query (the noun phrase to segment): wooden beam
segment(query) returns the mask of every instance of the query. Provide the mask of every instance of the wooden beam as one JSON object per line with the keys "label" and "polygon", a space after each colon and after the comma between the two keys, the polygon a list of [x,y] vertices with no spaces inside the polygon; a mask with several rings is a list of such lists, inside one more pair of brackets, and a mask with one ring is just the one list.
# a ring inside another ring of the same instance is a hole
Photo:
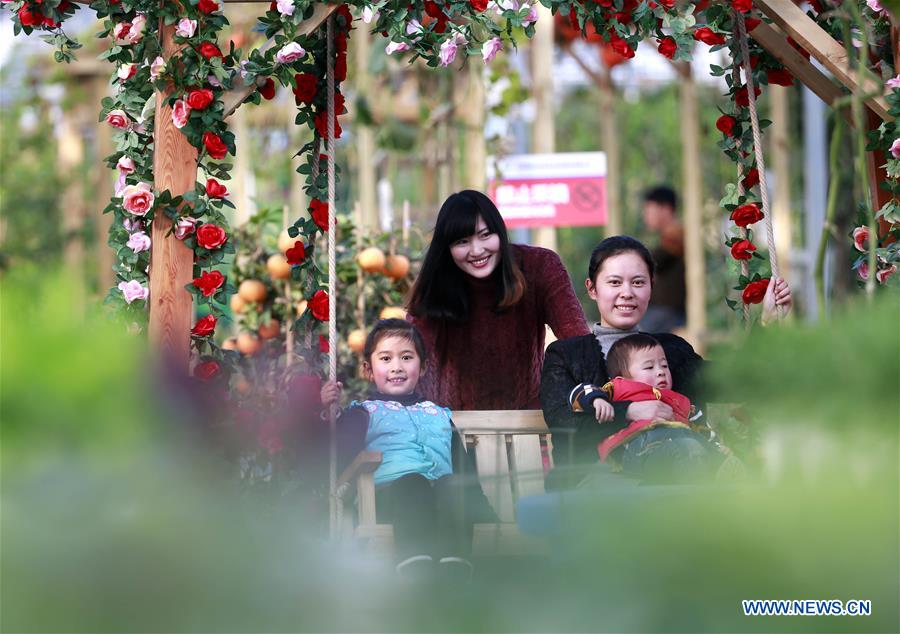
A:
{"label": "wooden beam", "polygon": [[[790,0],[756,0],[756,5],[784,31],[826,68],[839,82],[852,91],[862,90],[863,94],[872,95],[866,101],[866,105],[880,117],[885,120],[893,120],[883,93],[883,88],[872,79],[867,77],[860,79],[855,71],[851,70],[846,52],[843,47]],[[757,27],[752,34],[756,37]]]}
{"label": "wooden beam", "polygon": [[[315,5],[312,16],[301,24],[298,30],[298,35],[307,35],[313,32],[320,27],[331,14],[340,6],[336,4],[330,4],[320,3]],[[225,95],[223,100],[225,105],[224,116],[226,118],[233,114],[244,101],[248,97],[258,89],[254,83],[253,85],[234,88]],[[227,2],[248,1],[246,0],[224,0]],[[271,39],[266,45],[271,45]],[[252,0],[255,1],[264,1],[262,0]]]}
{"label": "wooden beam", "polygon": [[[173,222],[162,213],[157,213],[153,221],[150,274],[150,306],[149,339],[152,348],[177,370],[187,370],[190,357],[190,331],[192,315],[192,297],[184,288],[193,278],[193,251],[172,235],[168,235]],[[178,196],[194,189],[198,162],[198,153],[172,121],[171,109],[166,103],[169,87],[165,93],[157,93],[154,136],[154,171],[156,191],[169,190],[173,196]],[[169,60],[178,48],[173,39],[175,25],[165,25],[161,19],[159,31],[163,58]]]}

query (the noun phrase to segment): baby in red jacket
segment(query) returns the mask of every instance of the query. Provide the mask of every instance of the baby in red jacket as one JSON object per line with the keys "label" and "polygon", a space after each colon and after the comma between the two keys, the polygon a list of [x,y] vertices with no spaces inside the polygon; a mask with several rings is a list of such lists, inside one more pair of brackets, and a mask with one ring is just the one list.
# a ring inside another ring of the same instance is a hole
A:
{"label": "baby in red jacket", "polygon": [[615,421],[613,402],[659,400],[671,407],[673,415],[664,419],[647,419],[632,421],[604,438],[597,447],[601,461],[610,462],[626,471],[644,472],[650,469],[679,469],[690,464],[697,466],[707,461],[709,446],[707,439],[693,430],[690,420],[694,409],[686,396],[672,390],[672,378],[664,350],[657,340],[648,335],[640,333],[624,337],[616,342],[606,354],[606,364],[609,376],[614,378],[601,387],[583,386],[580,394],[573,393],[572,408],[587,411],[594,410],[599,423]]}

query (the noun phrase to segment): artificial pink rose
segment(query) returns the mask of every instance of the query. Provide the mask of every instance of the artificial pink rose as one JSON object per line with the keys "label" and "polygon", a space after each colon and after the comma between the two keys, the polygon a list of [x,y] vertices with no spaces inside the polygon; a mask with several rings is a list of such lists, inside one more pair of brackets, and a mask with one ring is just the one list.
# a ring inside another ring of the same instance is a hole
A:
{"label": "artificial pink rose", "polygon": [[134,160],[124,155],[119,158],[117,162],[116,167],[121,174],[130,174],[135,171],[136,167]]}
{"label": "artificial pink rose", "polygon": [[891,155],[895,158],[900,158],[900,138],[895,139],[890,148]]}
{"label": "artificial pink rose", "polygon": [[227,234],[223,228],[211,223],[207,223],[200,226],[196,231],[197,235],[196,237],[198,245],[209,250],[221,247],[227,240]]}
{"label": "artificial pink rose", "polygon": [[135,185],[130,185],[125,188],[123,192],[123,206],[125,210],[134,215],[144,216],[152,209],[155,198],[150,184],[145,182],[141,182]]}
{"label": "artificial pink rose", "polygon": [[125,299],[126,303],[130,304],[135,301],[142,300],[146,300],[149,295],[149,289],[143,287],[139,281],[135,280],[131,280],[127,282],[120,282],[117,287],[122,293]]}
{"label": "artificial pink rose", "polygon": [[135,254],[143,251],[149,250],[151,246],[151,240],[149,236],[141,230],[130,235],[129,239],[125,246],[131,249]]}
{"label": "artificial pink rose", "polygon": [[174,232],[175,237],[180,240],[184,240],[186,237],[194,232],[198,220],[189,216],[178,218]]}
{"label": "artificial pink rose", "polygon": [[294,12],[295,8],[292,0],[277,0],[276,7],[279,13],[283,16],[292,16]]}
{"label": "artificial pink rose", "polygon": [[117,77],[122,81],[129,79],[135,75],[137,71],[137,65],[132,63],[126,63],[118,67],[117,73]]}
{"label": "artificial pink rose", "polygon": [[127,114],[122,109],[114,109],[109,112],[106,117],[105,120],[108,124],[115,128],[123,130],[128,130],[132,128],[132,123]]}
{"label": "artificial pink rose", "polygon": [[209,178],[206,183],[206,192],[209,197],[220,199],[225,198],[228,194],[227,188],[223,185],[213,178]]}
{"label": "artificial pink rose", "polygon": [[867,261],[862,260],[857,268],[857,273],[861,280],[867,280],[869,276],[869,267]]}
{"label": "artificial pink rose", "polygon": [[178,23],[176,28],[175,35],[185,38],[192,38],[197,29],[197,21],[186,18],[182,18]]}
{"label": "artificial pink rose", "polygon": [[131,44],[135,44],[141,41],[144,35],[146,24],[146,15],[142,13],[138,13],[133,20],[131,26],[130,30],[126,37],[127,41]]}
{"label": "artificial pink rose", "polygon": [[277,52],[275,58],[278,63],[285,64],[290,64],[300,59],[306,55],[306,51],[297,42],[289,42]]}
{"label": "artificial pink rose", "polygon": [[390,42],[385,49],[385,53],[388,55],[392,55],[393,53],[404,52],[410,50],[411,46],[403,42]]}
{"label": "artificial pink rose", "polygon": [[482,55],[484,63],[490,63],[502,48],[502,40],[498,37],[494,37],[483,44],[482,49]]}
{"label": "artificial pink rose", "polygon": [[445,67],[449,65],[454,61],[457,54],[457,48],[458,46],[455,38],[450,38],[441,43],[439,54],[440,66]]}
{"label": "artificial pink rose", "polygon": [[892,264],[888,267],[880,269],[876,271],[876,280],[880,283],[884,284],[888,278],[896,272],[897,266]]}
{"label": "artificial pink rose", "polygon": [[900,88],[900,75],[896,75],[895,77],[889,79],[885,82],[885,86],[893,90]]}
{"label": "artificial pink rose", "polygon": [[126,41],[132,26],[131,22],[122,22],[117,24],[116,24],[113,30],[113,36],[115,40],[122,42]]}
{"label": "artificial pink rose", "polygon": [[174,103],[172,110],[172,121],[174,126],[179,129],[183,128],[186,124],[188,120],[191,108],[184,100],[180,99]]}
{"label": "artificial pink rose", "polygon": [[860,251],[863,252],[867,251],[867,243],[870,236],[869,228],[865,226],[859,226],[853,230],[852,236],[855,248]]}
{"label": "artificial pink rose", "polygon": [[166,69],[166,65],[164,60],[161,56],[157,56],[150,65],[150,75],[151,81],[155,81],[164,73]]}

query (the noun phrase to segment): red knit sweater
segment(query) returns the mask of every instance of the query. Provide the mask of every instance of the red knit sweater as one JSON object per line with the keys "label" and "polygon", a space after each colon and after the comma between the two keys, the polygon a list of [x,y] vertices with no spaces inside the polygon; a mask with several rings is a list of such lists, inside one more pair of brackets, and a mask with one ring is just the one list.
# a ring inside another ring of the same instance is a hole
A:
{"label": "red knit sweater", "polygon": [[549,325],[558,339],[587,334],[589,330],[581,306],[576,297],[566,270],[557,254],[547,249],[522,245],[511,245],[526,282],[524,297],[516,305],[500,313],[495,311],[496,299],[495,281],[491,278],[482,280],[466,276],[471,298],[471,312],[466,322],[459,323],[411,317],[425,339],[429,363],[417,389],[424,397],[453,410],[494,409],[540,409],[539,392],[541,371],[544,355],[545,325]]}

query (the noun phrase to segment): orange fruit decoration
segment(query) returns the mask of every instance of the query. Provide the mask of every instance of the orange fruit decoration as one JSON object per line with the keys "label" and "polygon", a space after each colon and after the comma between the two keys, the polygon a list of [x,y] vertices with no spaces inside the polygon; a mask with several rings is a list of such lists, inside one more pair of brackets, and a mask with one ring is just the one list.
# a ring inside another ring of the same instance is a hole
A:
{"label": "orange fruit decoration", "polygon": [[395,280],[403,279],[408,274],[410,267],[409,259],[403,255],[392,255],[387,257],[383,272],[389,277]]}
{"label": "orange fruit decoration", "polygon": [[252,333],[242,332],[237,336],[237,349],[243,354],[248,355],[252,355],[256,353],[261,349],[262,343],[261,339]]}
{"label": "orange fruit decoration", "polygon": [[278,241],[278,248],[282,253],[288,249],[294,246],[294,242],[301,240],[299,236],[295,238],[291,238],[286,228],[279,234]]}
{"label": "orange fruit decoration", "polygon": [[232,337],[225,340],[221,345],[221,349],[226,350],[230,350],[232,351],[237,350],[237,342],[236,338]]}
{"label": "orange fruit decoration", "polygon": [[281,279],[279,280],[289,279],[291,274],[291,266],[287,261],[286,257],[282,254],[273,254],[268,259],[266,265],[269,275],[274,279]]}
{"label": "orange fruit decoration", "polygon": [[280,335],[281,331],[281,325],[279,321],[275,319],[271,319],[270,321],[259,325],[258,332],[260,338],[264,340],[271,339]]}
{"label": "orange fruit decoration", "polygon": [[258,280],[252,279],[242,281],[238,289],[238,294],[243,301],[261,303],[266,299],[267,293],[266,287],[264,283]]}
{"label": "orange fruit decoration", "polygon": [[372,273],[381,271],[385,265],[386,259],[384,254],[378,247],[368,247],[360,252],[357,256],[357,261],[359,265],[364,271]]}
{"label": "orange fruit decoration", "polygon": [[354,353],[359,354],[363,353],[366,337],[366,332],[360,329],[355,329],[348,334],[347,341],[348,346]]}

